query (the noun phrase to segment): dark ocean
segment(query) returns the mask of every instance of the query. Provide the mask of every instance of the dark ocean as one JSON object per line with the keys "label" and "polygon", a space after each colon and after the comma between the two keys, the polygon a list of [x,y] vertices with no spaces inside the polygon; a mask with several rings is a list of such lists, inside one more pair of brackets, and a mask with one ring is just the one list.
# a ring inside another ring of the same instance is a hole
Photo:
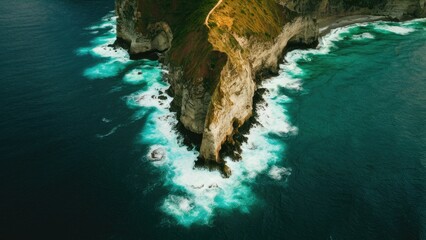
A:
{"label": "dark ocean", "polygon": [[[172,98],[164,93],[169,86],[162,76],[168,71],[161,63],[146,60],[130,61],[125,51],[108,48],[115,38],[114,0],[17,0],[0,2],[0,82],[0,239],[98,239],[125,240],[188,239],[379,240],[426,240],[426,19],[398,23],[382,22],[354,25],[333,31],[322,39],[317,49],[291,51],[286,55],[280,75],[264,81],[264,100],[257,105],[258,120],[247,135],[247,142],[242,145],[242,162],[227,160],[234,173],[230,179],[223,179],[218,172],[193,169],[197,154],[196,148],[183,145],[181,136],[175,131],[176,115],[168,109]],[[162,162],[151,162],[149,156],[158,148],[166,154]]]}

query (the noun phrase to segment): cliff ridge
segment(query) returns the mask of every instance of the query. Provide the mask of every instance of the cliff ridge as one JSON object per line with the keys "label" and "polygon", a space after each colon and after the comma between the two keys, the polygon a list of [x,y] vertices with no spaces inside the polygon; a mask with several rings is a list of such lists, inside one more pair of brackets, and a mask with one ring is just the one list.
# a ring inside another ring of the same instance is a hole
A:
{"label": "cliff ridge", "polygon": [[321,29],[343,17],[361,15],[381,16],[373,19],[386,18],[397,20],[426,16],[425,0],[306,0],[186,0],[116,0],[116,11],[118,16],[117,43],[128,49],[131,57],[160,59],[169,66],[170,73],[167,77],[171,85],[170,92],[174,97],[173,106],[178,112],[179,120],[186,129],[201,136],[200,157],[206,161],[221,162],[220,153],[223,143],[235,144],[233,136],[238,130],[253,114],[253,98],[259,81],[265,76],[278,73],[278,63],[284,51],[289,44],[313,45],[318,41]]}

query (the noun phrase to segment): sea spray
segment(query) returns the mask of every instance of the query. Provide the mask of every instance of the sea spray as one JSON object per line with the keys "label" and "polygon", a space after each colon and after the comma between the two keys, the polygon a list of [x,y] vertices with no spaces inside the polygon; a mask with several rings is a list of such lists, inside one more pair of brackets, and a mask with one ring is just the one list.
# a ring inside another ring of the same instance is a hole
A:
{"label": "sea spray", "polygon": [[[321,39],[318,48],[307,50],[296,50],[287,54],[280,75],[264,81],[260,87],[267,90],[264,96],[265,102],[256,106],[259,117],[247,136],[248,141],[242,144],[242,161],[234,162],[229,159],[225,159],[234,174],[228,179],[222,178],[218,172],[194,168],[194,162],[197,158],[198,152],[182,143],[182,138],[175,129],[177,122],[177,115],[170,111],[171,98],[164,94],[169,85],[163,81],[162,75],[164,70],[158,62],[146,61],[130,61],[126,51],[108,46],[115,41],[115,31],[116,18],[111,14],[103,18],[100,24],[90,27],[86,30],[95,37],[91,42],[91,46],[77,50],[78,55],[90,55],[100,60],[98,64],[85,70],[84,75],[90,79],[98,79],[123,76],[122,81],[127,84],[140,86],[140,90],[132,94],[123,97],[129,107],[135,110],[135,119],[146,118],[146,123],[138,136],[138,144],[149,146],[149,151],[143,156],[143,160],[152,162],[152,167],[160,170],[163,174],[162,184],[169,188],[169,195],[162,201],[160,209],[181,225],[188,227],[194,224],[211,224],[217,210],[237,210],[249,214],[251,206],[259,199],[251,189],[259,175],[266,175],[275,181],[285,181],[291,174],[291,169],[282,166],[285,161],[286,138],[298,133],[298,128],[292,125],[286,109],[292,102],[291,96],[282,95],[283,89],[303,94],[303,82],[308,76],[299,63],[312,61],[316,55],[324,55],[329,54],[338,47],[336,43],[343,41],[374,41],[377,34],[385,33],[398,34],[409,34],[420,28],[424,28],[424,21],[402,23],[396,27],[395,23],[385,22],[358,24],[333,30],[326,36]],[[155,151],[161,152],[161,157],[152,157],[158,155]]]}

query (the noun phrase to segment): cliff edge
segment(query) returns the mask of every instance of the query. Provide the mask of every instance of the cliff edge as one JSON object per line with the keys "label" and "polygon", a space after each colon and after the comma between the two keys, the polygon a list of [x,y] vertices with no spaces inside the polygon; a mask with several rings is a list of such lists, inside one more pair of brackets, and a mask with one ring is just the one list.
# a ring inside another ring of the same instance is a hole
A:
{"label": "cliff edge", "polygon": [[207,161],[221,162],[219,153],[224,143],[235,144],[233,136],[244,123],[253,115],[253,98],[259,81],[264,77],[278,72],[278,63],[286,47],[290,44],[314,45],[320,36],[320,29],[344,17],[359,15],[372,15],[398,20],[426,16],[426,0],[244,0],[116,0],[117,25],[117,43],[128,49],[132,58],[143,58],[160,59],[169,66],[170,73],[167,78],[171,85],[170,92],[174,96],[173,106],[178,112],[179,120],[186,129],[201,136],[200,157]]}

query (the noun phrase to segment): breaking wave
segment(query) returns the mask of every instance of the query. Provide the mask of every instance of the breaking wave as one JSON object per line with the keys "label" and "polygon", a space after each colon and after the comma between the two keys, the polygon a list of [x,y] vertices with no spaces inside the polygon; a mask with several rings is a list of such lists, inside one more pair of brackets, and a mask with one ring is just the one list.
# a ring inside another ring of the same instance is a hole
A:
{"label": "breaking wave", "polygon": [[244,213],[249,213],[251,207],[258,199],[252,188],[259,176],[266,176],[275,181],[285,181],[291,174],[292,169],[283,167],[285,157],[286,137],[297,134],[298,128],[292,125],[286,109],[292,101],[291,97],[282,94],[283,90],[303,93],[304,72],[299,63],[300,61],[309,62],[315,55],[330,54],[340,41],[373,41],[379,33],[406,35],[424,27],[425,19],[401,23],[381,22],[357,24],[334,30],[320,40],[319,48],[307,50],[296,50],[288,53],[282,65],[280,75],[264,81],[261,87],[265,89],[264,102],[256,106],[258,116],[257,122],[246,136],[248,140],[242,146],[242,161],[236,163],[226,158],[227,164],[234,172],[229,179],[225,179],[217,172],[194,168],[194,163],[199,153],[194,149],[184,145],[175,129],[177,122],[176,114],[170,111],[171,98],[165,93],[169,86],[163,79],[162,75],[167,71],[160,63],[152,61],[130,61],[127,52],[110,46],[115,41],[116,31],[116,17],[111,13],[98,24],[85,29],[95,37],[91,42],[91,46],[78,49],[76,55],[89,55],[99,60],[97,65],[88,68],[82,73],[89,79],[100,79],[114,77],[120,77],[123,83],[140,86],[140,90],[123,98],[129,107],[135,110],[135,119],[145,118],[146,122],[138,137],[138,143],[151,147],[142,160],[151,162],[153,168],[158,168],[163,174],[162,182],[169,187],[169,194],[161,203],[161,210],[179,224],[188,227],[194,224],[211,224],[217,210],[238,210]]}

